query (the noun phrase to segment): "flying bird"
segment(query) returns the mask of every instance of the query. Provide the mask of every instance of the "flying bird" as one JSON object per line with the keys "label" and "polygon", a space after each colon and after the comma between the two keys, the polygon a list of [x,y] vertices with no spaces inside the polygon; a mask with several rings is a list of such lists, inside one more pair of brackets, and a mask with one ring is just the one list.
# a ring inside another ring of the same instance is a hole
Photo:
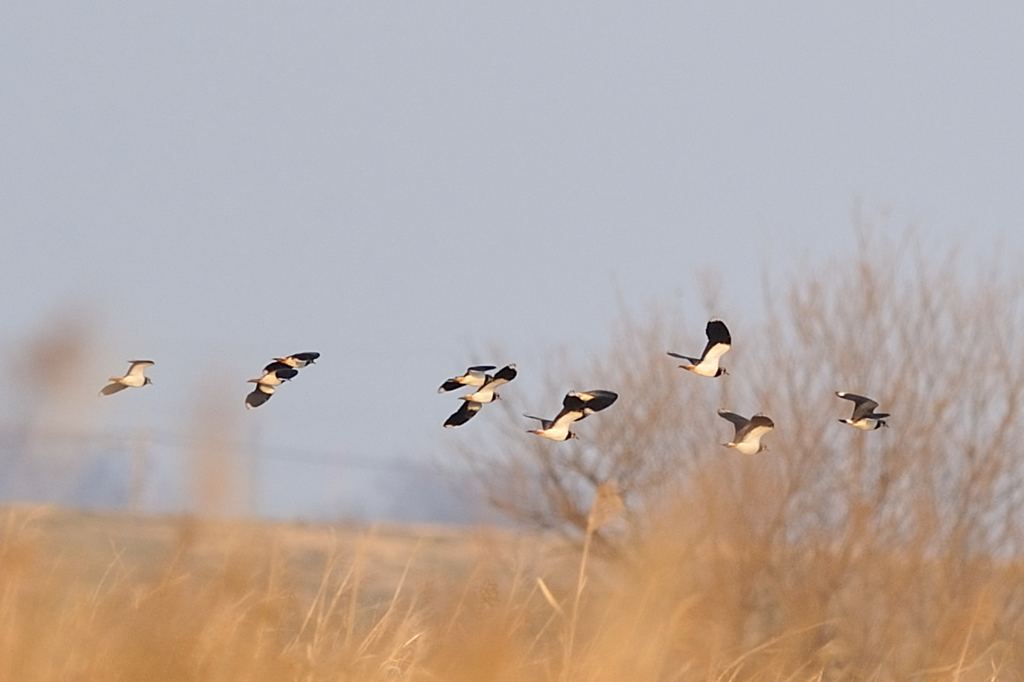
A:
{"label": "flying bird", "polygon": [[880,405],[875,401],[866,397],[846,392],[836,392],[837,396],[843,399],[853,401],[854,406],[851,418],[837,420],[843,423],[848,424],[862,430],[873,430],[888,426],[884,419],[891,415],[884,413],[875,413],[874,410]]}
{"label": "flying bird", "polygon": [[470,366],[463,375],[454,377],[447,380],[439,387],[438,393],[443,393],[458,389],[465,386],[475,387],[479,387],[483,385],[487,378],[486,372],[495,369],[495,366],[488,365]]}
{"label": "flying bird", "polygon": [[107,380],[112,382],[100,390],[100,395],[111,395],[124,389],[130,387],[140,387],[152,383],[151,379],[143,375],[146,368],[155,364],[154,362],[147,360],[132,360],[128,372],[123,377],[112,377]]}
{"label": "flying bird", "polygon": [[275,361],[286,365],[292,368],[301,369],[311,364],[315,364],[315,360],[320,357],[320,352],[303,352],[284,357],[273,358]]}
{"label": "flying bird", "polygon": [[572,391],[564,396],[562,409],[553,419],[549,420],[530,415],[523,415],[528,418],[537,420],[541,422],[541,428],[528,432],[557,441],[565,441],[579,437],[569,429],[572,423],[583,419],[592,414],[605,409],[615,402],[618,396],[615,392],[604,390],[592,390],[584,392]]}
{"label": "flying bird", "polygon": [[257,383],[252,392],[245,397],[245,404],[247,409],[252,409],[261,406],[271,398],[275,391],[274,387],[266,384]]}
{"label": "flying bird", "polygon": [[464,424],[474,417],[481,409],[484,404],[480,402],[464,401],[458,410],[447,418],[444,424],[445,428],[452,428],[460,426]]}
{"label": "flying bird", "polygon": [[718,409],[718,415],[731,422],[735,428],[735,435],[731,442],[724,444],[726,447],[733,448],[744,454],[755,454],[768,448],[759,441],[766,433],[774,428],[774,424],[771,419],[764,415],[759,413],[748,419],[728,410]]}
{"label": "flying bird", "polygon": [[496,372],[493,376],[487,374],[484,381],[476,391],[470,394],[460,396],[461,400],[479,403],[488,403],[501,398],[495,391],[500,386],[513,380],[517,375],[516,364],[509,364]]}
{"label": "flying bird", "polygon": [[706,324],[706,334],[709,341],[699,359],[671,352],[667,352],[670,356],[685,360],[689,363],[678,367],[688,370],[705,377],[717,377],[728,373],[724,368],[719,366],[720,357],[731,348],[731,335],[724,322],[717,318],[713,318]]}
{"label": "flying bird", "polygon": [[314,363],[320,354],[316,352],[305,352],[283,357],[278,357],[264,367],[262,375],[258,378],[247,381],[256,384],[255,388],[245,399],[246,407],[250,409],[258,407],[267,402],[274,393],[276,387],[292,379],[298,375],[298,369]]}

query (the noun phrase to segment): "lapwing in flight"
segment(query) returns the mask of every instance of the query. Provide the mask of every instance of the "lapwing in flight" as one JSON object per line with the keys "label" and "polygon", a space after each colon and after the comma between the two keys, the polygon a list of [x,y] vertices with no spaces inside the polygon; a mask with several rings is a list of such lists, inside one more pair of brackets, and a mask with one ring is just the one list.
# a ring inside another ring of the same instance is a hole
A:
{"label": "lapwing in flight", "polygon": [[476,391],[470,394],[460,396],[460,400],[479,403],[488,403],[501,398],[495,391],[499,387],[513,380],[517,375],[516,364],[509,364],[496,372],[493,376],[487,374],[484,381]]}
{"label": "lapwing in flight", "polygon": [[713,318],[706,324],[706,333],[708,342],[700,358],[694,358],[668,351],[669,356],[685,360],[689,363],[678,367],[688,370],[705,377],[717,377],[728,373],[724,368],[719,366],[720,357],[731,348],[731,335],[724,322],[717,318]]}
{"label": "lapwing in flight", "polygon": [[470,366],[463,375],[454,377],[447,380],[439,387],[438,393],[443,393],[459,389],[465,386],[475,387],[479,387],[483,385],[487,378],[486,372],[495,369],[495,366],[488,365]]}
{"label": "lapwing in flight", "polygon": [[132,360],[129,369],[125,376],[108,378],[111,383],[100,390],[100,395],[111,395],[124,389],[130,387],[140,387],[152,383],[151,379],[143,375],[146,368],[155,364],[154,362],[147,360]]}
{"label": "lapwing in flight", "polygon": [[315,360],[320,357],[320,352],[303,352],[284,357],[274,358],[275,361],[292,368],[299,369],[303,368],[311,364],[315,364]]}
{"label": "lapwing in flight", "polygon": [[537,420],[541,422],[541,428],[528,432],[557,441],[565,441],[579,437],[569,429],[573,422],[579,421],[590,415],[605,409],[614,403],[619,395],[609,390],[592,390],[590,391],[574,391],[567,393],[563,401],[563,408],[553,419],[549,420],[529,415],[523,415],[528,418]]}
{"label": "lapwing in flight", "polygon": [[848,424],[862,430],[873,430],[888,426],[884,419],[891,415],[884,413],[875,413],[874,410],[880,405],[875,401],[866,397],[846,392],[836,392],[837,396],[843,399],[853,401],[854,406],[851,418],[837,420],[843,423]]}
{"label": "lapwing in flight", "polygon": [[728,410],[718,409],[718,415],[731,422],[735,428],[735,435],[731,442],[724,444],[726,447],[733,448],[744,454],[755,454],[768,448],[761,443],[761,438],[775,427],[771,419],[764,415],[759,413],[748,419]]}
{"label": "lapwing in flight", "polygon": [[279,386],[298,375],[298,368],[302,368],[314,363],[321,354],[314,352],[305,352],[275,359],[263,368],[263,374],[258,378],[248,380],[248,383],[253,383],[257,385],[245,400],[246,407],[250,409],[260,406],[269,400],[275,391],[274,387]]}

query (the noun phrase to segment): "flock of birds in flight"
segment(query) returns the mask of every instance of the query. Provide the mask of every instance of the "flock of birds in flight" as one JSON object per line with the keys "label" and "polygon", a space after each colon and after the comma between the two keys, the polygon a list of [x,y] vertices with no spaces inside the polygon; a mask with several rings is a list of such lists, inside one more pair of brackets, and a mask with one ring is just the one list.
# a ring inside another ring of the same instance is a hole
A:
{"label": "flock of birds in flight", "polygon": [[[255,383],[254,390],[245,397],[246,409],[258,408],[269,400],[277,387],[297,376],[298,370],[312,364],[321,356],[319,352],[304,352],[277,358],[263,368],[262,374],[259,378],[251,379],[246,383]],[[123,377],[109,377],[109,384],[99,391],[101,396],[111,395],[129,387],[139,387],[150,384],[152,380],[144,375],[145,369],[155,364],[149,360],[132,360],[128,372]]]}
{"label": "flock of birds in flight", "polygon": [[[475,416],[484,405],[500,398],[494,389],[516,378],[516,365],[509,365],[491,375],[486,373],[496,368],[492,365],[470,366],[464,374],[446,380],[437,391],[443,393],[466,387],[476,388],[474,392],[460,396],[464,403],[443,425],[450,428],[461,426]],[[570,428],[573,423],[581,420],[612,405],[619,396],[613,391],[600,389],[584,391],[571,391],[565,395],[560,412],[551,420],[527,414],[523,416],[539,421],[542,427],[529,432],[557,441],[569,440],[578,437]],[[731,348],[731,334],[723,321],[714,317],[706,326],[707,345],[699,358],[671,352],[667,354],[687,362],[679,367],[704,377],[714,378],[729,374],[720,364],[720,358]],[[755,454],[768,448],[761,442],[762,437],[775,427],[769,416],[759,413],[748,419],[732,411],[720,409],[718,415],[733,424],[735,431],[732,441],[723,445],[745,454]],[[847,392],[836,392],[838,397],[855,402],[851,418],[838,420],[863,430],[873,430],[887,425],[885,419],[889,414],[875,413],[878,403],[870,398]]]}
{"label": "flock of birds in flight", "polygon": [[[470,366],[464,374],[446,380],[438,390],[440,394],[468,387],[476,390],[458,397],[464,403],[443,423],[447,429],[462,426],[475,416],[485,405],[501,398],[495,389],[517,378],[517,365],[510,364],[491,374],[487,373],[497,368],[492,365]],[[528,432],[556,441],[564,441],[578,438],[571,425],[612,405],[619,395],[611,390],[597,389],[585,391],[570,391],[563,398],[561,411],[551,419],[527,415],[523,416],[540,422],[540,428]],[[278,387],[296,377],[299,370],[315,363],[320,353],[305,352],[277,358],[264,367],[261,377],[248,380],[256,386],[245,398],[246,409],[256,408],[267,402]],[[720,364],[720,358],[731,348],[731,335],[724,322],[714,317],[706,326],[707,345],[699,358],[668,352],[670,356],[687,361],[679,367],[704,377],[715,378],[729,373]],[[732,411],[719,408],[718,415],[733,424],[735,431],[732,441],[723,445],[745,454],[755,454],[768,448],[761,442],[762,437],[775,427],[769,416],[759,413],[748,419]],[[878,402],[860,395],[841,391],[835,395],[854,403],[852,417],[838,420],[862,430],[872,430],[887,426],[885,419],[889,414],[875,412]],[[111,395],[129,387],[139,387],[153,383],[143,372],[154,362],[147,360],[131,361],[128,372],[124,376],[110,378],[110,383],[100,391],[100,395]]]}

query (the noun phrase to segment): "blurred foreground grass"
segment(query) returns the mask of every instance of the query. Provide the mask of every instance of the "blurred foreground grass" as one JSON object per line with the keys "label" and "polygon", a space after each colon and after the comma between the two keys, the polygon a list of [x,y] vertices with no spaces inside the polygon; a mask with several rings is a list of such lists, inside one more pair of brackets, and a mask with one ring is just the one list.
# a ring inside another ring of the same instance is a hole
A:
{"label": "blurred foreground grass", "polygon": [[[24,506],[4,509],[0,542],[0,681],[65,680],[796,680],[848,679],[985,680],[1021,678],[1022,641],[1019,596],[1024,573],[1018,564],[979,557],[954,582],[942,582],[952,568],[936,557],[861,556],[856,570],[841,578],[826,569],[836,563],[826,548],[738,547],[688,537],[670,524],[616,559],[590,557],[584,582],[577,583],[580,549],[538,534],[422,526],[370,528],[136,517]],[[572,602],[577,585],[583,590],[577,614]],[[572,631],[576,648],[566,645]]]}
{"label": "blurred foreground grass", "polygon": [[[422,526],[349,527],[86,513],[49,507],[22,506],[5,509],[0,534],[0,680],[243,680],[392,679],[447,668],[459,679],[478,679],[477,662],[443,648],[479,633],[471,624],[485,612],[497,613],[499,595],[513,580],[525,581],[525,565],[535,563],[543,549],[534,538],[519,538],[507,532]],[[506,595],[516,610],[535,588],[521,583]]]}

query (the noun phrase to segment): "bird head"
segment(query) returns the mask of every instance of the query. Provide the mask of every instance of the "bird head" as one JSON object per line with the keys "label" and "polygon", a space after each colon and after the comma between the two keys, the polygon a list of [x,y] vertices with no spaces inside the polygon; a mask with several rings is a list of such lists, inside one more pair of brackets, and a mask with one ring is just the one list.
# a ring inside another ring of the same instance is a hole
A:
{"label": "bird head", "polygon": [[575,432],[569,431],[565,440],[578,439],[579,437]]}
{"label": "bird head", "polygon": [[719,367],[719,368],[715,376],[717,377],[725,375],[729,375],[728,371],[723,367]]}
{"label": "bird head", "polygon": [[145,377],[143,386],[144,385],[152,384],[153,383],[150,377]]}

